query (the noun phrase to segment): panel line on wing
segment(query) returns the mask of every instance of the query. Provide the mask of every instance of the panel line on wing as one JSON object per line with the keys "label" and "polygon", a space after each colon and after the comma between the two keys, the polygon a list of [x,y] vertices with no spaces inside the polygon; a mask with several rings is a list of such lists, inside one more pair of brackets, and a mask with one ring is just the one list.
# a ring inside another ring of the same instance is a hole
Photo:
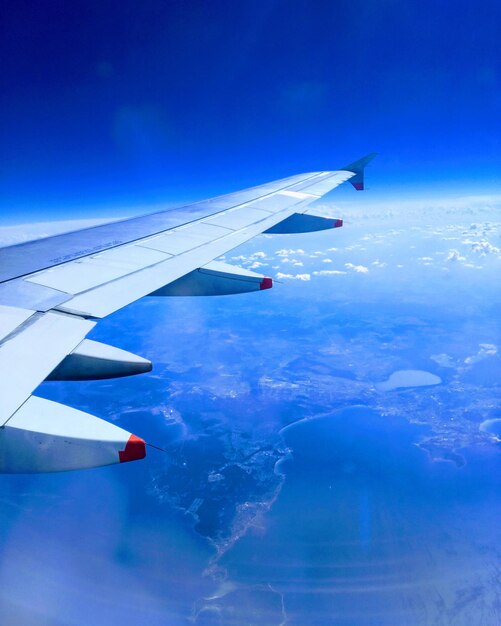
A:
{"label": "panel line on wing", "polygon": [[317,198],[322,197],[318,195],[303,192],[288,190],[283,190],[285,191],[277,192],[279,196],[280,195],[296,198],[302,199]]}
{"label": "panel line on wing", "polygon": [[[312,172],[307,174],[297,175],[269,183],[168,210],[159,211],[141,216],[107,223],[76,231],[0,248],[0,284],[78,259],[139,241],[145,238],[208,218],[226,210],[240,207],[271,195],[276,192],[313,179],[324,173]],[[253,192],[259,194],[252,197]],[[54,256],[56,250],[58,256]]]}
{"label": "panel line on wing", "polygon": [[4,424],[33,391],[66,356],[70,352],[82,341],[96,323],[73,316],[63,315],[56,311],[43,314],[38,314],[34,321],[8,341],[0,345],[0,370],[3,374],[0,378],[0,426]]}

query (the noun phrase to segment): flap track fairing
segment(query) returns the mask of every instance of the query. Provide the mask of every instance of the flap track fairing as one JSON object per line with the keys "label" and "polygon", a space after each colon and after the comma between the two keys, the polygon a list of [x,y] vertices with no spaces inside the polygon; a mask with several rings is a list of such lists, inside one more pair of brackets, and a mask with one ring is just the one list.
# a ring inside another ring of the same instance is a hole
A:
{"label": "flap track fairing", "polygon": [[94,416],[62,404],[34,396],[31,396],[0,430],[0,472],[9,473],[23,473],[56,472],[95,467],[142,459],[146,456],[145,442],[141,439],[117,426]]}
{"label": "flap track fairing", "polygon": [[341,227],[344,222],[340,219],[336,219],[308,213],[295,213],[264,232],[267,234],[292,234],[313,232]]}
{"label": "flap track fairing", "polygon": [[46,380],[55,380],[59,381],[68,380],[94,380],[123,377],[148,372],[152,370],[152,362],[134,354],[107,344],[85,339],[53,370]]}
{"label": "flap track fairing", "polygon": [[152,296],[201,296],[230,295],[268,289],[272,287],[272,279],[246,269],[219,262],[212,262],[187,274],[150,294]]}

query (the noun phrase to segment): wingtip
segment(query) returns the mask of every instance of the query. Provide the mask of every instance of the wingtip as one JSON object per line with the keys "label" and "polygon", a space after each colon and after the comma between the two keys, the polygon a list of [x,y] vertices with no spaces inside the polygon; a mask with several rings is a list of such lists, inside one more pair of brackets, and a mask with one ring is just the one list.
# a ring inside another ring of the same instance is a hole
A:
{"label": "wingtip", "polygon": [[364,190],[364,171],[367,164],[371,162],[377,155],[377,153],[373,152],[342,168],[345,171],[352,172],[353,176],[350,181],[351,185],[358,191]]}
{"label": "wingtip", "polygon": [[128,462],[145,458],[146,454],[146,444],[144,440],[132,434],[131,434],[123,451],[119,451],[119,459],[120,463]]}
{"label": "wingtip", "polygon": [[363,172],[364,168],[379,154],[376,152],[371,152],[365,156],[341,168],[342,170],[355,172],[355,174]]}
{"label": "wingtip", "polygon": [[269,277],[264,277],[260,284],[260,290],[264,290],[269,289],[273,287],[273,279]]}

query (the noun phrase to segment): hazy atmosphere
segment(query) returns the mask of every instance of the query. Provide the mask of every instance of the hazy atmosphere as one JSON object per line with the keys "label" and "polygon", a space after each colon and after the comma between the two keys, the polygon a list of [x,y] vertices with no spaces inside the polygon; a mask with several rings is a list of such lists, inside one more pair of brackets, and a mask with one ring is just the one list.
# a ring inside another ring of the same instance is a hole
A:
{"label": "hazy atmosphere", "polygon": [[366,170],[366,191],[358,192],[347,182],[314,205],[321,214],[345,220],[342,228],[294,235],[261,235],[223,255],[219,260],[274,278],[274,289],[221,297],[144,297],[100,320],[88,337],[152,360],[152,372],[126,378],[79,382],[42,382],[34,394],[96,415],[158,446],[137,462],[74,472],[0,476],[0,622],[14,626],[147,625],[193,626],[498,626],[501,622],[499,522],[501,511],[501,289],[501,126],[501,5],[497,2],[302,1],[232,2],[213,1],[79,2],[6,0],[0,9],[0,247],[129,216],[164,209],[303,172],[341,168],[372,150],[379,154]]}
{"label": "hazy atmosphere", "polygon": [[[0,22],[0,70],[3,82],[0,109],[0,209],[3,219],[22,221],[43,217],[120,214],[157,202],[177,203],[226,192],[305,171],[338,168],[372,150],[379,153],[377,176],[371,177],[371,199],[399,201],[408,196],[447,196],[500,193],[500,78],[499,30],[501,8],[498,2],[401,2],[394,0],[317,2],[272,0],[263,2],[188,1],[107,2],[5,1]],[[339,198],[352,190],[340,189]]]}

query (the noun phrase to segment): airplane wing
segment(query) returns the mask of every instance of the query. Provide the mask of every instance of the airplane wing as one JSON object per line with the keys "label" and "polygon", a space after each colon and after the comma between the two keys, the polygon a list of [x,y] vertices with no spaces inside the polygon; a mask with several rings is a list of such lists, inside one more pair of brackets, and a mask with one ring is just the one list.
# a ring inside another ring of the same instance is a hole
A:
{"label": "airplane wing", "polygon": [[148,360],[111,346],[86,339],[88,333],[100,319],[145,296],[221,295],[263,290],[273,286],[270,278],[213,260],[257,235],[308,232],[342,226],[342,221],[324,217],[307,210],[310,204],[348,179],[357,190],[363,189],[364,168],[375,155],[371,154],[339,170],[302,174],[183,207],[33,241],[0,249],[0,472],[19,473],[60,471],[105,465],[139,459],[145,456],[145,441],[111,423],[73,408],[32,395],[44,380],[86,380],[118,377],[149,371],[152,365]]}

